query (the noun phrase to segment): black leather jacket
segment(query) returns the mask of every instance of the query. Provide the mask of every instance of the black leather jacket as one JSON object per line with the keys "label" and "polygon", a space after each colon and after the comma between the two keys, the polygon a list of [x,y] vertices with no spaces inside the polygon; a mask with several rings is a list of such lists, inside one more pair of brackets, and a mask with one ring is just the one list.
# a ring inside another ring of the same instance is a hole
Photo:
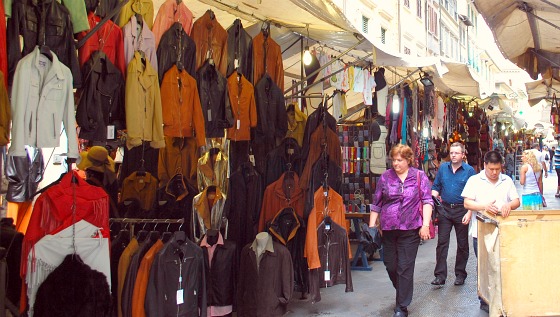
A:
{"label": "black leather jacket", "polygon": [[[200,247],[193,242],[187,239],[185,243],[179,243],[176,233],[171,239],[156,256],[150,270],[150,274],[145,301],[146,316],[169,317],[181,317],[206,316],[207,306],[206,285],[204,267],[203,253]],[[183,289],[183,303],[177,306],[177,294],[179,289]],[[179,282],[179,276],[183,279]]]}
{"label": "black leather jacket", "polygon": [[327,185],[338,193],[342,195],[342,169],[334,162],[327,157],[327,160],[320,158],[313,166],[308,189],[306,193],[304,214],[304,218],[307,219],[314,206],[314,195],[317,189],[321,187],[325,178],[325,173],[327,173]]}
{"label": "black leather jacket", "polygon": [[176,22],[163,34],[159,43],[156,54],[157,54],[158,66],[158,75],[160,86],[165,74],[173,65],[177,64],[178,68],[182,68],[186,70],[188,74],[194,78],[196,75],[195,69],[196,47],[195,43],[185,32],[180,23]]}
{"label": "black leather jacket", "polygon": [[266,155],[266,161],[265,188],[272,183],[278,180],[283,173],[289,170],[294,171],[300,176],[304,166],[301,155],[301,149],[296,140],[292,138],[285,138],[280,145],[275,148]]}
{"label": "black leather jacket", "polygon": [[[13,2],[12,11],[12,15],[7,24],[7,37],[8,55],[9,75],[10,83],[13,78],[17,64],[21,58],[34,50],[37,45],[46,45],[57,56],[59,60],[71,70],[75,89],[81,86],[82,79],[73,34],[73,29],[68,10],[61,4],[54,0],[18,0]],[[19,35],[23,36],[23,52],[20,46]]]}
{"label": "black leather jacket", "polygon": [[239,63],[239,69],[246,79],[253,83],[253,65],[252,61],[253,57],[252,42],[252,37],[244,30],[240,19],[236,19],[232,25],[227,29],[228,37],[227,43],[228,51],[227,78],[236,70],[234,62],[236,58]]}
{"label": "black leather jacket", "polygon": [[84,89],[76,111],[76,121],[80,128],[79,137],[86,140],[101,141],[107,141],[107,126],[114,125],[114,135],[113,140],[117,138],[117,130],[121,130],[125,128],[125,115],[124,100],[125,84],[121,71],[116,68],[102,51],[94,51],[88,61],[84,66],[84,73],[90,76],[84,80]]}
{"label": "black leather jacket", "polygon": [[335,118],[322,107],[320,107],[310,115],[308,117],[304,132],[304,136],[302,148],[302,157],[305,164],[309,155],[310,147],[309,141],[310,143],[311,136],[321,123],[323,125],[323,114],[325,114],[324,120],[329,128],[335,132],[338,132],[336,127],[337,122]]}
{"label": "black leather jacket", "polygon": [[212,260],[211,267],[208,258],[208,248],[202,247],[204,256],[206,280],[207,302],[207,306],[226,306],[234,304],[234,296],[236,293],[237,267],[236,262],[236,243],[227,240],[221,245],[216,245]]}
{"label": "black leather jacket", "polygon": [[232,110],[227,88],[227,79],[219,73],[215,66],[206,61],[197,72],[196,76],[198,89],[205,121],[205,130],[207,138],[216,138],[223,137],[225,133],[224,129],[233,127],[234,121]]}
{"label": "black leather jacket", "polygon": [[37,189],[39,183],[42,179],[44,168],[44,163],[41,149],[36,149],[37,153],[34,157],[33,161],[30,161],[28,155],[24,156],[17,156],[7,155],[6,162],[6,176],[9,182],[6,197],[7,200],[11,202],[19,202],[30,201]]}
{"label": "black leather jacket", "polygon": [[274,141],[274,137],[282,138],[286,135],[288,128],[288,123],[284,97],[281,89],[277,86],[269,75],[265,74],[255,86],[255,96],[257,107],[257,111],[258,117],[255,138],[262,140],[262,139]]}

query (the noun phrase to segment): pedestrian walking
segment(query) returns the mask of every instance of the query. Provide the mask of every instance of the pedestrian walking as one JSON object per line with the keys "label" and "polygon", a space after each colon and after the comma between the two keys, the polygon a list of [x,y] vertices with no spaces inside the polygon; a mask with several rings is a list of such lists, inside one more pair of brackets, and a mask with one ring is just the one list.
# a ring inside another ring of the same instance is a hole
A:
{"label": "pedestrian walking", "polygon": [[393,317],[403,317],[408,316],[408,307],[412,302],[414,283],[413,279],[416,258],[421,239],[429,239],[429,227],[433,206],[430,181],[424,172],[412,167],[413,157],[413,152],[409,146],[398,144],[391,149],[390,154],[393,167],[382,174],[376,188],[370,215],[370,227],[380,227],[383,237],[382,242],[384,263],[390,279],[396,291],[396,297]]}
{"label": "pedestrian walking", "polygon": [[556,171],[557,176],[557,191],[555,195],[556,198],[560,198],[560,145],[559,147],[555,149],[554,160],[554,167]]}
{"label": "pedestrian walking", "polygon": [[554,158],[555,148],[553,145],[550,149],[549,147],[549,159],[550,157],[549,166],[549,173],[551,173],[553,172],[554,164]]}
{"label": "pedestrian walking", "polygon": [[520,184],[523,185],[523,192],[521,201],[523,210],[542,210],[543,208],[542,198],[540,189],[542,185],[542,168],[538,163],[532,151],[528,150],[523,152],[522,159],[523,164],[520,169]]}
{"label": "pedestrian walking", "polygon": [[[503,166],[503,157],[496,151],[488,151],[484,158],[484,170],[477,174],[469,178],[461,195],[464,199],[464,206],[469,210],[468,214],[472,217],[469,233],[473,238],[473,246],[476,257],[478,254],[476,212],[481,212],[485,211],[494,214],[500,214],[505,218],[509,216],[511,210],[517,209],[520,205],[519,197],[514,183],[512,179],[501,173]],[[489,312],[489,305],[479,297],[480,301],[480,309]]]}
{"label": "pedestrian walking", "polygon": [[468,227],[471,218],[463,204],[464,198],[460,195],[469,178],[476,174],[474,168],[462,161],[465,155],[465,149],[463,144],[456,142],[451,145],[450,150],[450,162],[442,163],[438,171],[432,189],[432,195],[438,202],[441,198],[440,206],[436,207],[438,223],[438,240],[436,250],[436,264],[434,272],[435,279],[430,283],[434,285],[444,285],[447,277],[447,259],[450,241],[451,230],[454,228],[457,242],[457,248],[455,266],[455,285],[463,285],[467,276],[466,267],[469,255]]}

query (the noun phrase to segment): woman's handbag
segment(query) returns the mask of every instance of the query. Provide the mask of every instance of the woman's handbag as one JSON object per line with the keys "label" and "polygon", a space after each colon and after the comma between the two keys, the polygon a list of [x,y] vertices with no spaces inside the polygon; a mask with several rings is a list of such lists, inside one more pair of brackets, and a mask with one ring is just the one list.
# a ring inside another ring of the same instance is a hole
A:
{"label": "woman's handbag", "polygon": [[[421,196],[421,190],[420,185],[421,181],[420,180],[420,171],[417,172],[417,177],[418,191],[420,200],[420,204],[419,211],[421,217],[423,220],[423,206]],[[429,239],[434,239],[436,234],[436,232],[434,224],[432,219],[430,219],[429,226]]]}
{"label": "woman's handbag", "polygon": [[543,194],[543,191],[539,182],[537,178],[536,179],[536,175],[533,170],[533,175],[536,181],[539,188],[539,190],[541,197],[542,201],[542,205],[543,207],[547,207],[547,204]]}

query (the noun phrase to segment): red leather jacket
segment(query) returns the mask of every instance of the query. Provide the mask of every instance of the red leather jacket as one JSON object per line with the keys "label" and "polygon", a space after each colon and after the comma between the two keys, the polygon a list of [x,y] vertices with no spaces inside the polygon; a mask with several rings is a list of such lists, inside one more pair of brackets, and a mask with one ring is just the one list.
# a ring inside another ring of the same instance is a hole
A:
{"label": "red leather jacket", "polygon": [[[96,33],[89,38],[86,42],[78,51],[79,63],[81,68],[87,62],[94,51],[101,50],[106,54],[109,59],[121,72],[124,78],[126,74],[126,68],[124,56],[124,42],[122,29],[111,21],[107,21]],[[91,12],[88,15],[89,26],[92,28],[102,19]],[[79,32],[78,39],[83,38],[89,31]]]}

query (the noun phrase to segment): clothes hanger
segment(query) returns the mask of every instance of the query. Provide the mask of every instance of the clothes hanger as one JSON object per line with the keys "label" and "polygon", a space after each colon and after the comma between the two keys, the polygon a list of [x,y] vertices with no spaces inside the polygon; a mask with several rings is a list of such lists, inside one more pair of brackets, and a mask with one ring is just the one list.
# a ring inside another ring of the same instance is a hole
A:
{"label": "clothes hanger", "polygon": [[53,54],[48,46],[44,45],[41,45],[40,48],[40,54],[44,55],[45,56],[52,62],[53,60]]}
{"label": "clothes hanger", "polygon": [[147,223],[144,223],[144,225],[140,231],[138,231],[136,238],[139,243],[145,241],[149,233],[146,229],[145,231],[145,225],[146,227]]}

